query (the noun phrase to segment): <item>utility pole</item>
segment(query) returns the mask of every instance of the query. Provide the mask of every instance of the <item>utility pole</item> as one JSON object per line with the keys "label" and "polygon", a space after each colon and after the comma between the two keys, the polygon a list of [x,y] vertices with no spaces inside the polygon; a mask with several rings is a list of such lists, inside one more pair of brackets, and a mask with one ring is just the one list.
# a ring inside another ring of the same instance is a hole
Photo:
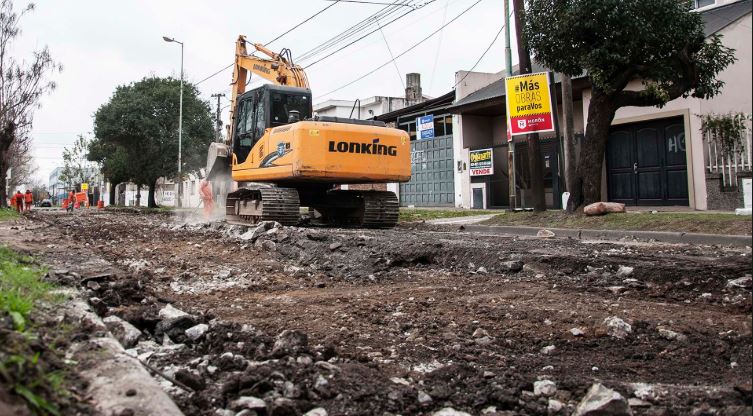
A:
{"label": "utility pole", "polygon": [[573,198],[573,192],[575,185],[575,147],[573,109],[572,80],[569,75],[562,74],[562,81],[563,120],[564,127],[563,136],[563,152],[565,179],[566,190],[570,193],[570,198],[566,207],[562,207],[570,212],[574,209]]}
{"label": "utility pole", "polygon": [[[508,169],[509,201],[510,211],[514,210],[517,206],[516,170],[515,167],[515,147],[514,138],[508,134],[510,126],[507,126],[508,150]],[[512,64],[511,39],[509,0],[503,0],[504,4],[504,20],[506,34],[505,39],[506,74],[507,77],[512,76]]]}
{"label": "utility pole", "polygon": [[216,122],[216,141],[221,143],[221,129],[222,125],[221,118],[221,98],[226,96],[224,93],[211,94],[211,98],[217,98]]}
{"label": "utility pole", "polygon": [[[541,150],[538,133],[534,133],[527,135],[528,151],[528,156],[531,173],[531,188],[533,195],[533,207],[535,211],[545,211],[546,207],[544,191],[542,161],[541,154]],[[528,74],[532,72],[532,69],[529,50],[523,35],[523,13],[524,11],[523,0],[513,0],[514,12],[516,28],[516,37],[518,49],[519,65],[519,74]]]}

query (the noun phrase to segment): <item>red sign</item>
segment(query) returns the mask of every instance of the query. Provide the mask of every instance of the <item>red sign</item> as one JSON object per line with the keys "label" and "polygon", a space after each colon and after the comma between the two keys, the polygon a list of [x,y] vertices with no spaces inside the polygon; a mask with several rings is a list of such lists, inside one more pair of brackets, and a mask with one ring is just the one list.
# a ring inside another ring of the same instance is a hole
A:
{"label": "red sign", "polygon": [[511,135],[517,135],[554,130],[554,126],[551,113],[546,113],[544,114],[531,115],[516,117],[511,117]]}

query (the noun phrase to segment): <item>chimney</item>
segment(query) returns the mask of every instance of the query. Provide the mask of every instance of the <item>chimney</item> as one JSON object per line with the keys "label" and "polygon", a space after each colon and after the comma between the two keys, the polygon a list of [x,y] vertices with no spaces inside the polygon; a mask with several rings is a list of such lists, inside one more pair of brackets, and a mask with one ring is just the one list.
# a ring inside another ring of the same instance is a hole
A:
{"label": "chimney", "polygon": [[406,106],[410,106],[419,103],[423,101],[423,97],[422,93],[420,75],[419,73],[408,73],[406,76],[406,87],[405,92]]}

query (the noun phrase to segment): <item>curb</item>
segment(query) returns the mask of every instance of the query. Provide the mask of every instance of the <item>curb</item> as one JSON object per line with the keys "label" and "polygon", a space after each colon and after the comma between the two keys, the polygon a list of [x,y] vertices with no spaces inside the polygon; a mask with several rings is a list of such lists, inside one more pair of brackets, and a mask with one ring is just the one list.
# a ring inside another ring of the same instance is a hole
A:
{"label": "curb", "polygon": [[119,342],[111,336],[101,318],[93,312],[87,303],[80,298],[79,292],[74,289],[66,292],[72,297],[65,305],[65,314],[103,331],[106,335],[89,339],[72,345],[70,350],[75,354],[96,354],[95,365],[79,373],[88,382],[87,393],[92,397],[96,409],[105,415],[118,415],[130,408],[131,414],[144,415],[185,416],[179,408],[137,359],[127,354]]}
{"label": "curb", "polygon": [[[544,228],[554,233],[557,238],[571,238],[581,240],[597,240],[620,241],[625,239],[650,240],[667,243],[685,244],[718,245],[740,247],[751,247],[752,236],[723,235],[695,233],[650,231],[605,230],[581,229]],[[470,232],[498,235],[536,236],[541,227],[510,226],[464,225],[464,230]]]}

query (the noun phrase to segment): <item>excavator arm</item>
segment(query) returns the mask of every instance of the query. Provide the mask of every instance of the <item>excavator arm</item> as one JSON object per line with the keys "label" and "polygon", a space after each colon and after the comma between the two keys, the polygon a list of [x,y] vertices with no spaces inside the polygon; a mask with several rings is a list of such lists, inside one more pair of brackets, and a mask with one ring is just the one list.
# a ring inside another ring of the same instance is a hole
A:
{"label": "excavator arm", "polygon": [[267,56],[267,59],[248,54],[246,37],[241,35],[236,42],[236,48],[230,108],[230,122],[228,138],[232,138],[236,122],[235,113],[237,98],[245,92],[250,72],[255,74],[275,84],[303,88],[309,88],[308,79],[302,67],[293,64],[289,49],[284,49],[279,53],[275,53],[264,46],[256,43],[252,44],[255,50]]}

